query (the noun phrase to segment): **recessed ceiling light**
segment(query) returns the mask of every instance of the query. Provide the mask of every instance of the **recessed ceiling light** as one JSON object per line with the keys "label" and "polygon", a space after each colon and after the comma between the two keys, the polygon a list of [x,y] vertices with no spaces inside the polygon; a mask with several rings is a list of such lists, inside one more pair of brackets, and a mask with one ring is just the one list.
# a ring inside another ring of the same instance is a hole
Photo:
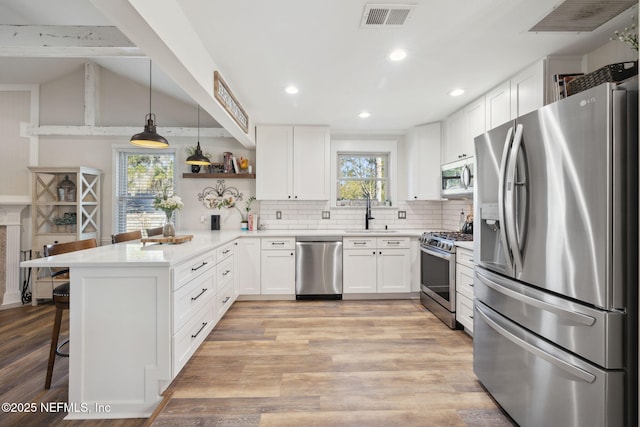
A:
{"label": "recessed ceiling light", "polygon": [[457,89],[454,89],[449,92],[450,96],[456,97],[461,95],[464,94],[464,90],[459,88],[455,88]]}
{"label": "recessed ceiling light", "polygon": [[366,111],[363,111],[359,113],[359,117],[362,118],[366,118],[370,117],[370,113]]}
{"label": "recessed ceiling light", "polygon": [[292,85],[290,85],[285,88],[285,92],[292,95],[295,94],[296,94],[300,91],[299,90],[296,86]]}
{"label": "recessed ceiling light", "polygon": [[407,54],[406,50],[400,49],[396,49],[389,54],[388,58],[392,61],[400,61],[406,58]]}

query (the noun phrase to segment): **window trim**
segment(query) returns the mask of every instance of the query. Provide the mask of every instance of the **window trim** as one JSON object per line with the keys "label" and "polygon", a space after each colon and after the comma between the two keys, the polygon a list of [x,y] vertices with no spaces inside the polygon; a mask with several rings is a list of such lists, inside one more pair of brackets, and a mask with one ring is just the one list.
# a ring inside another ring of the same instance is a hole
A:
{"label": "window trim", "polygon": [[331,189],[331,207],[343,209],[362,209],[359,207],[337,205],[338,156],[340,153],[352,153],[360,155],[365,154],[387,154],[389,158],[388,171],[389,188],[387,189],[388,193],[388,198],[392,202],[392,206],[396,206],[398,199],[398,175],[397,171],[398,147],[398,140],[375,140],[349,139],[343,140],[331,140],[331,178],[332,182]]}
{"label": "window trim", "polygon": [[[119,144],[114,144],[112,147],[112,190],[111,198],[112,202],[111,216],[112,214],[111,225],[112,234],[117,232],[118,228],[118,201],[119,159],[120,153],[143,154],[156,153],[153,149],[138,148],[131,145]],[[174,174],[173,181],[174,193],[180,194],[178,175],[177,168],[178,161],[176,149],[174,147],[163,149],[158,153],[165,154],[173,154],[174,158]],[[179,215],[174,215],[174,219],[176,223],[176,228],[179,228]]]}

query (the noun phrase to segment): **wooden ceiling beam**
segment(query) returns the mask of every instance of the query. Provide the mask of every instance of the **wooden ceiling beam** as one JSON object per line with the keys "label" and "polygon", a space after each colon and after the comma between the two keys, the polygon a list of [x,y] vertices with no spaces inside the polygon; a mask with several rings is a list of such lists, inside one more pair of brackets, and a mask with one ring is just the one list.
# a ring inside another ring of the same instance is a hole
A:
{"label": "wooden ceiling beam", "polygon": [[0,25],[0,56],[7,57],[68,57],[72,58],[111,57],[146,57],[146,55],[115,27],[111,26],[42,26],[20,25]]}

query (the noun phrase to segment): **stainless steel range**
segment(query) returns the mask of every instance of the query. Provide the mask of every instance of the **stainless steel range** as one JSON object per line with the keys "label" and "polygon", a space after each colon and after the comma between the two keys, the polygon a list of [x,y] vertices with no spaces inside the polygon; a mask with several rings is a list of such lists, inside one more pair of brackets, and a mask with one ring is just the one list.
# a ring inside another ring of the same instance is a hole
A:
{"label": "stainless steel range", "polygon": [[456,286],[455,282],[456,272],[456,241],[470,241],[474,238],[472,234],[444,231],[426,232],[420,238],[421,254],[421,303],[452,329],[456,329],[455,311],[456,305]]}

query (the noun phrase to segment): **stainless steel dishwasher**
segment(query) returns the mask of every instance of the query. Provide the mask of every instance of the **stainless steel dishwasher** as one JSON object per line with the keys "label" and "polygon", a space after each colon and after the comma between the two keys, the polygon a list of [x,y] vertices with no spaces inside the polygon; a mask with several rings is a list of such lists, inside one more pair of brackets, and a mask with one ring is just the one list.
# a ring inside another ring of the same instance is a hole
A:
{"label": "stainless steel dishwasher", "polygon": [[342,277],[342,237],[336,236],[298,236],[296,240],[296,262],[295,277],[296,299],[342,299],[343,282]]}

